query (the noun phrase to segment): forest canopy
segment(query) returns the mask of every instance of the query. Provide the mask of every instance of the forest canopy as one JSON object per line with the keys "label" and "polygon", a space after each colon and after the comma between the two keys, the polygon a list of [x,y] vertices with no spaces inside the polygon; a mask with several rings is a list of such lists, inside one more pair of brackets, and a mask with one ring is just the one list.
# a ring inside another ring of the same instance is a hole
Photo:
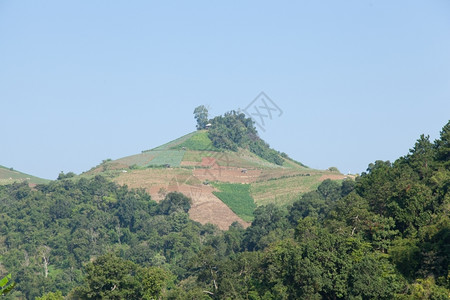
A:
{"label": "forest canopy", "polygon": [[[449,194],[450,182],[450,122],[443,127],[439,139],[433,142],[425,135],[420,136],[408,153],[394,162],[376,161],[356,180],[346,179],[341,183],[325,179],[315,191],[301,195],[289,208],[271,204],[255,208],[252,225],[246,229],[235,223],[225,232],[211,225],[202,225],[189,219],[190,198],[178,193],[170,193],[158,204],[145,191],[119,186],[101,175],[90,178],[65,178],[31,188],[26,182],[0,186],[0,278],[11,273],[16,286],[4,299],[62,299],[63,295],[69,299],[379,299],[448,299],[450,288],[449,266],[450,252]],[[239,128],[252,129],[243,116],[232,113],[213,122],[220,125],[228,119],[237,119],[242,123]],[[217,140],[224,138],[250,143],[247,138],[228,134]]]}

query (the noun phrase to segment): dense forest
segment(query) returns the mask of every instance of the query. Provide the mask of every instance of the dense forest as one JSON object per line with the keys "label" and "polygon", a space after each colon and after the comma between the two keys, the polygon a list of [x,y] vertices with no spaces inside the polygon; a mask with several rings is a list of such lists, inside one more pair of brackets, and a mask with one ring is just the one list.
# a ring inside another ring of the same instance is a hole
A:
{"label": "dense forest", "polygon": [[[408,154],[394,161],[376,161],[358,178],[341,182],[326,180],[314,191],[303,195],[289,207],[270,205],[256,207],[252,224],[246,230],[236,223],[224,232],[211,225],[202,225],[189,219],[190,198],[178,193],[170,193],[157,204],[142,190],[133,190],[115,184],[101,176],[86,178],[71,177],[32,187],[24,183],[0,186],[0,278],[9,273],[17,284],[5,299],[119,299],[430,299],[448,299],[450,288],[449,266],[450,252],[450,227],[449,220],[450,198],[450,121],[443,128],[439,139],[433,142],[422,134]],[[219,117],[213,123],[220,125],[224,120]],[[241,115],[231,113],[229,117],[239,119]]]}
{"label": "dense forest", "polygon": [[208,110],[203,106],[199,106],[194,111],[194,115],[197,122],[197,129],[204,129],[209,122],[210,127],[208,131],[208,135],[215,149],[236,151],[240,148],[244,148],[266,160],[277,165],[283,165],[283,158],[289,158],[285,153],[280,153],[272,148],[263,140],[259,136],[253,120],[242,112],[230,111],[224,114],[208,120]]}

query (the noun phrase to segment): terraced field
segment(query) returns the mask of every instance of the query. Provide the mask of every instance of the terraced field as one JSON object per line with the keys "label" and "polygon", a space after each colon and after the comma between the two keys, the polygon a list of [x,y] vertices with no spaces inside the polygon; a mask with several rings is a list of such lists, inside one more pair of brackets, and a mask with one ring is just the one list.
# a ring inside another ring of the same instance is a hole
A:
{"label": "terraced field", "polygon": [[248,226],[253,217],[253,211],[256,206],[274,203],[281,206],[285,206],[295,201],[304,193],[314,190],[325,179],[339,180],[344,178],[343,174],[311,169],[286,158],[282,166],[272,164],[245,149],[240,149],[236,152],[228,151],[218,151],[213,147],[206,130],[194,132],[158,147],[141,153],[105,163],[96,168],[96,172],[106,172],[117,184],[126,185],[132,188],[144,188],[157,201],[161,200],[167,192],[178,191],[184,193],[193,199],[193,205],[189,213],[192,219],[204,224],[211,223],[218,225],[222,229],[227,229],[232,222],[237,221],[244,226]]}
{"label": "terraced field", "polygon": [[256,182],[251,184],[250,192],[258,206],[272,203],[283,206],[291,203],[300,198],[301,195],[305,193],[316,189],[321,183],[321,174],[315,174],[317,175],[305,176],[298,175],[296,176],[276,178],[265,181]]}
{"label": "terraced field", "polygon": [[250,193],[250,184],[240,184],[220,183],[216,183],[212,185],[219,190],[212,193],[219,198],[223,202],[235,213],[245,221],[250,222],[253,220],[253,212],[256,207],[255,203]]}
{"label": "terraced field", "polygon": [[184,155],[186,151],[184,150],[163,150],[165,151],[157,150],[153,150],[151,151],[146,153],[150,153],[156,156],[151,160],[148,165],[151,166],[157,166],[168,165],[172,167],[179,167],[183,159]]}

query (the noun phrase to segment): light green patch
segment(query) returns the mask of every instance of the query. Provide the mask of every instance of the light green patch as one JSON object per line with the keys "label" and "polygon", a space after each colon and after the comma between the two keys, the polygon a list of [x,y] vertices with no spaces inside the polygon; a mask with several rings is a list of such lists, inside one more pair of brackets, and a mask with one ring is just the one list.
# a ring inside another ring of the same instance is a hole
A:
{"label": "light green patch", "polygon": [[151,151],[147,152],[144,152],[140,154],[130,156],[119,159],[114,161],[114,163],[123,164],[128,165],[126,166],[131,166],[135,165],[140,167],[148,165],[155,157],[155,151]]}
{"label": "light green patch", "polygon": [[155,158],[150,161],[149,166],[155,166],[168,165],[171,167],[179,167],[186,151],[182,150],[166,150],[164,151],[151,151],[151,153],[155,155]]}
{"label": "light green patch", "polygon": [[201,162],[203,157],[214,157],[218,165],[224,167],[250,168],[254,168],[283,169],[283,167],[276,165],[266,161],[255,155],[249,151],[244,149],[240,149],[236,152],[230,151],[199,151],[187,150],[187,151],[182,161],[191,162]]}
{"label": "light green patch", "polygon": [[273,179],[265,181],[253,183],[251,185],[250,192],[255,201],[256,205],[266,205],[270,203],[273,203],[277,205],[284,206],[292,203],[296,200],[303,194],[317,189],[321,182],[320,180],[321,174],[311,174],[311,176],[305,176],[306,174],[296,176],[292,176],[283,178]]}
{"label": "light green patch", "polygon": [[211,141],[208,136],[208,131],[206,130],[201,130],[193,134],[190,138],[179,144],[171,148],[174,149],[197,150],[200,151],[217,151],[218,149],[214,147]]}
{"label": "light green patch", "polygon": [[143,152],[143,153],[156,150],[168,150],[173,148],[189,139],[198,132],[192,132],[190,133],[185,135],[172,141],[157,147],[150,150],[141,151]]}
{"label": "light green patch", "polygon": [[213,186],[220,190],[212,193],[217,197],[223,202],[237,215],[245,221],[250,222],[254,219],[253,213],[256,207],[255,203],[253,199],[250,194],[250,184],[241,184],[219,183],[213,183]]}

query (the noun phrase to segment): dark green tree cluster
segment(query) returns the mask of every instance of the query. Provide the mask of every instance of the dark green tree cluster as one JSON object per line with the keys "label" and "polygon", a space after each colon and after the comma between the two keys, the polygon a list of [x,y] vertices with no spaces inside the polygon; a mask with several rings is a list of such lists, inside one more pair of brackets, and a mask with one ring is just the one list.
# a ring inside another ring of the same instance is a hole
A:
{"label": "dark green tree cluster", "polygon": [[230,231],[219,239],[213,239],[210,248],[199,256],[192,270],[201,286],[214,294],[214,299],[448,299],[450,292],[449,260],[450,256],[450,232],[449,207],[450,168],[449,164],[450,142],[450,122],[444,127],[439,139],[432,144],[426,136],[421,136],[410,153],[393,163],[380,161],[370,164],[367,171],[355,181],[346,180],[341,184],[328,180],[324,181],[316,191],[305,194],[286,210],[271,205],[257,208],[252,225],[244,231],[234,231],[233,244],[229,242]]}
{"label": "dark green tree cluster", "polygon": [[[31,188],[25,182],[0,187],[0,277],[6,271],[12,274],[18,286],[9,294],[11,299],[32,299],[45,293],[61,291],[65,296],[74,288],[90,278],[91,268],[84,269],[85,264],[95,258],[111,252],[140,265],[138,267],[129,263],[130,268],[123,278],[133,275],[135,282],[143,282],[143,272],[159,272],[145,268],[151,267],[160,268],[172,276],[183,278],[188,270],[188,260],[196,256],[202,246],[202,240],[218,231],[215,227],[202,225],[190,220],[187,212],[190,207],[190,199],[179,193],[169,193],[159,205],[150,199],[149,195],[142,190],[130,190],[126,187],[122,187],[100,176],[89,179],[63,179]],[[126,285],[135,296],[145,292],[137,291],[129,281]]]}
{"label": "dark green tree cluster", "polygon": [[394,162],[375,161],[356,181],[346,179],[341,183],[329,180],[323,181],[317,190],[303,195],[289,207],[279,207],[272,204],[256,208],[251,226],[245,229],[236,222],[224,233],[209,225],[203,226],[190,220],[186,212],[190,206],[189,199],[178,193],[169,194],[157,205],[142,191],[120,187],[103,178],[60,180],[31,189],[25,183],[0,187],[1,269],[14,274],[17,286],[7,297],[32,299],[39,295],[44,299],[61,299],[63,294],[69,299],[367,299],[448,299],[450,290],[449,262],[450,256],[449,188],[450,184],[450,121],[444,128],[438,141],[430,142],[428,137],[421,136],[409,153]]}
{"label": "dark green tree cluster", "polygon": [[282,165],[284,160],[278,152],[273,149],[259,137],[253,121],[251,118],[246,118],[245,114],[234,111],[230,111],[221,116],[217,116],[210,121],[211,127],[208,134],[214,146],[219,149],[224,149],[233,151],[237,151],[239,147],[242,148],[248,149],[253,153],[270,162],[280,165]]}

